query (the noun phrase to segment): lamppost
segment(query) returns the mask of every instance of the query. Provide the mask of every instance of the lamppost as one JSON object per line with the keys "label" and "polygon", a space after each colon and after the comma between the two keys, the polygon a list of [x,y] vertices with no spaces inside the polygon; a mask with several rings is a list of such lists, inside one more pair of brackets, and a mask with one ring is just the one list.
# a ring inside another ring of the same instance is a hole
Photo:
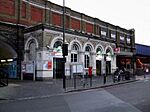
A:
{"label": "lamppost", "polygon": [[107,70],[107,65],[106,60],[107,62],[107,57],[108,55],[107,54],[103,54],[104,58],[105,65],[104,63],[105,67],[105,71],[103,83],[105,84],[106,82],[106,74],[107,76],[106,71],[107,71],[106,68]]}
{"label": "lamppost", "polygon": [[63,69],[64,71],[62,75],[63,75],[63,88],[66,89],[66,82],[65,69],[65,64],[66,60],[65,55],[65,0],[63,0],[63,46],[62,47],[63,51],[62,49],[63,53]]}

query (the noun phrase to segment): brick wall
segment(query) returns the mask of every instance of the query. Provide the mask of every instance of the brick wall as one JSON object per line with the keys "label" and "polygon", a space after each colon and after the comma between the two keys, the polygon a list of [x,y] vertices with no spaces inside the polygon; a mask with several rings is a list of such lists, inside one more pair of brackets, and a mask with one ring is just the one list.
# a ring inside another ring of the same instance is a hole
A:
{"label": "brick wall", "polygon": [[52,24],[54,25],[61,26],[62,24],[62,19],[60,14],[53,12],[52,15]]}
{"label": "brick wall", "polygon": [[0,0],[0,14],[9,15],[10,16],[14,16],[15,14],[15,0]]}
{"label": "brick wall", "polygon": [[65,25],[66,23],[65,27],[67,28],[70,28],[70,17],[68,16],[66,16],[66,22]]}
{"label": "brick wall", "polygon": [[[22,14],[20,16],[19,23],[25,25],[29,26],[34,25],[41,23],[45,23],[54,25],[58,26],[62,26],[62,7],[56,4],[52,3],[48,1],[45,2],[45,0],[19,0],[0,0],[0,21],[8,22],[17,24],[16,23],[18,22],[18,14]],[[112,29],[117,30],[117,39],[116,37],[117,43],[117,47],[120,43],[119,38],[119,30],[122,29],[122,28],[111,25],[110,24],[100,20],[96,18],[92,18],[92,17],[86,15],[79,12],[74,11],[68,8],[67,7],[66,14],[67,12],[66,19],[66,25],[65,23],[66,28],[77,30],[84,32],[100,35],[101,26],[112,28]],[[129,32],[129,36],[130,35],[132,34],[131,38],[132,42],[132,46],[134,46],[135,39],[134,38],[134,32]],[[122,32],[127,32],[128,30],[127,31],[123,30]],[[18,12],[20,8],[20,13],[18,13]],[[93,22],[94,24],[94,25],[92,24]],[[109,35],[108,35],[109,37],[111,36]]]}
{"label": "brick wall", "polygon": [[42,22],[43,14],[43,10],[37,7],[33,6],[31,6],[31,20],[37,22]]}
{"label": "brick wall", "polygon": [[91,33],[93,33],[93,24],[87,23],[86,24],[86,32]]}
{"label": "brick wall", "polygon": [[71,29],[80,30],[81,30],[80,25],[81,23],[79,22],[81,21],[74,18],[71,18]]}
{"label": "brick wall", "polygon": [[22,2],[21,14],[22,18],[26,18],[26,10],[27,8],[25,2]]}

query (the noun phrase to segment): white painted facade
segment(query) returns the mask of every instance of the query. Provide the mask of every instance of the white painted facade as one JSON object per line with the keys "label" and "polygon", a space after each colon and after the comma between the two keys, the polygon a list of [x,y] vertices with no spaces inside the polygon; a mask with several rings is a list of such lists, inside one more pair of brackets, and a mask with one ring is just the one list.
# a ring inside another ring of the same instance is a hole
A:
{"label": "white painted facade", "polygon": [[[82,64],[83,66],[83,74],[87,74],[86,73],[88,70],[88,68],[85,68],[85,56],[86,54],[89,59],[89,66],[91,66],[93,71],[92,72],[93,75],[96,75],[96,60],[100,60],[102,65],[100,69],[101,73],[101,74],[105,74],[106,68],[106,61],[109,61],[110,61],[111,65],[111,71],[109,72],[113,73],[116,68],[116,56],[114,53],[115,44],[104,41],[99,40],[95,39],[88,38],[86,37],[69,34],[66,33],[65,36],[65,42],[68,43],[68,56],[66,56],[67,62],[66,60],[65,69],[65,75],[67,76],[71,76],[72,74],[71,70],[72,68],[71,66],[74,64]],[[62,58],[62,51],[61,47],[55,48],[55,43],[59,41],[61,44],[63,41],[62,32],[54,31],[46,29],[43,30],[45,31],[40,30],[25,34],[25,49],[26,51],[24,57],[24,62],[32,61],[29,59],[30,55],[35,54],[31,52],[30,46],[32,42],[35,43],[35,53],[36,57],[33,59],[36,63],[36,78],[55,78],[54,75],[54,63],[53,59],[56,58]],[[77,62],[71,62],[71,54],[77,54]],[[107,54],[106,60],[105,62],[104,59],[104,55]],[[52,63],[51,64],[51,65],[48,69],[48,62]],[[75,43],[76,49],[75,51],[73,47]],[[99,49],[99,51],[96,50]]]}

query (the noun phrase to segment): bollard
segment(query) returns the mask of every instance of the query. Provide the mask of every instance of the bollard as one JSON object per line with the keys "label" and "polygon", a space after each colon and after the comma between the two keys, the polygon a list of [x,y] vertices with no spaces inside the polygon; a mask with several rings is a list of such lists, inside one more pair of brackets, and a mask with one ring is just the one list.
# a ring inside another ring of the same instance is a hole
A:
{"label": "bollard", "polygon": [[76,89],[76,75],[74,73],[74,89]]}
{"label": "bollard", "polygon": [[106,75],[104,75],[104,85],[106,82]]}
{"label": "bollard", "polygon": [[90,87],[92,87],[92,74],[90,77]]}

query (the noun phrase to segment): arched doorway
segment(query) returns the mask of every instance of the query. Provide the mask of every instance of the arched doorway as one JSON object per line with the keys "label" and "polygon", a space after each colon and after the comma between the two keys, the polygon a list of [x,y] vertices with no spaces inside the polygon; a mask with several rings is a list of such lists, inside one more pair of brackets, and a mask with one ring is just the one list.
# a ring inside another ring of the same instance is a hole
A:
{"label": "arched doorway", "polygon": [[1,40],[0,43],[0,69],[2,69],[8,73],[8,78],[17,78],[17,59],[16,61],[17,57],[17,54],[15,50],[16,49],[12,49],[14,48]]}
{"label": "arched doorway", "polygon": [[36,50],[38,47],[37,48],[38,45],[37,40],[34,38],[29,38],[25,45],[25,59],[26,63],[28,61],[35,61],[36,59]]}
{"label": "arched doorway", "polygon": [[36,38],[32,37],[31,37],[27,39],[25,46],[25,55],[24,62],[26,69],[25,73],[23,73],[23,78],[22,76],[23,80],[35,80],[36,76],[35,73],[36,75],[36,68],[37,56],[38,42]]}
{"label": "arched doorway", "polygon": [[102,61],[102,54],[103,52],[101,47],[98,47],[96,50],[96,75],[101,75]]}
{"label": "arched doorway", "polygon": [[109,75],[111,74],[111,63],[112,57],[112,53],[111,49],[107,48],[109,49],[106,49],[106,74]]}
{"label": "arched doorway", "polygon": [[63,58],[62,53],[62,40],[58,40],[54,43],[53,50],[54,55],[53,62],[53,78],[62,78],[62,74],[64,74]]}

